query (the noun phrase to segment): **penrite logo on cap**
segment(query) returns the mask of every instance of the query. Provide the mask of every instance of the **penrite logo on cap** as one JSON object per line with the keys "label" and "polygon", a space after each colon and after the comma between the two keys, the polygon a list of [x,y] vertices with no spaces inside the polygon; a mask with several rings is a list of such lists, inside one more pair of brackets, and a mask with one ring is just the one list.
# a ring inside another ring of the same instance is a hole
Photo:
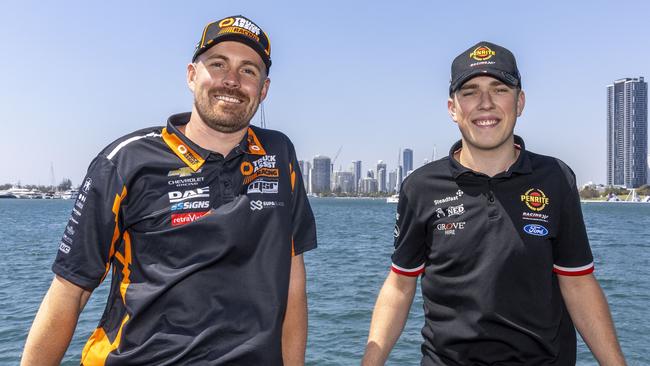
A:
{"label": "penrite logo on cap", "polygon": [[528,208],[534,211],[540,211],[544,209],[549,203],[549,199],[540,189],[532,188],[525,192],[525,194],[521,195],[521,201],[525,203]]}
{"label": "penrite logo on cap", "polygon": [[470,53],[469,57],[474,59],[478,61],[484,61],[489,59],[493,56],[496,55],[496,52],[491,50],[489,47],[485,46],[479,46],[471,53]]}

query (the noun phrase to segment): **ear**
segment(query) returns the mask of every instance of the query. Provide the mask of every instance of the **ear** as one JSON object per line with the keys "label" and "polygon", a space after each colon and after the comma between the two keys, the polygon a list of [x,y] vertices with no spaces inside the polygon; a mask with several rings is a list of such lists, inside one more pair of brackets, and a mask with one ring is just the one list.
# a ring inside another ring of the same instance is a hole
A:
{"label": "ear", "polygon": [[189,63],[187,66],[187,75],[186,77],[188,86],[191,91],[194,92],[195,86],[195,82],[197,71],[196,67],[198,67],[193,63]]}
{"label": "ear", "polygon": [[267,77],[264,81],[260,93],[260,103],[265,100],[266,97],[269,89],[271,80]]}
{"label": "ear", "polygon": [[452,96],[448,98],[447,106],[448,108],[448,112],[453,121],[457,123],[457,109],[455,101],[453,96]]}
{"label": "ear", "polygon": [[517,111],[517,117],[521,116],[522,113],[525,105],[525,94],[523,90],[520,90],[517,97],[517,107],[516,105]]}

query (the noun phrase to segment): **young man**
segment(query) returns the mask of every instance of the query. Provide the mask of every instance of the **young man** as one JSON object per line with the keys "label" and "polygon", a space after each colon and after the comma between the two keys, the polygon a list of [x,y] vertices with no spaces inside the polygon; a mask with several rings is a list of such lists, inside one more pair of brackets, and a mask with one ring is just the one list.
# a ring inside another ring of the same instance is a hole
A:
{"label": "young man", "polygon": [[398,208],[392,269],[381,290],[374,311],[363,365],[382,365],[403,329],[415,291],[417,278],[421,273],[425,315],[422,365],[570,365],[576,363],[576,340],[574,324],[601,365],[621,365],[625,363],[618,344],[606,300],[593,274],[593,261],[581,212],[574,174],[564,163],[556,159],[526,151],[523,140],[513,134],[516,121],[523,111],[525,98],[514,56],[507,49],[488,42],[480,42],[458,56],[452,63],[448,112],[461,131],[461,139],[451,149],[448,157],[429,164],[412,173],[402,185]]}
{"label": "young man", "polygon": [[231,16],[206,26],[187,71],[187,83],[195,98],[192,112],[170,116],[166,126],[137,131],[112,143],[93,160],[63,236],[53,268],[56,275],[36,317],[25,346],[22,365],[58,365],[71,339],[78,317],[92,292],[112,269],[112,284],[104,315],[83,350],[81,365],[188,365],[192,364],[303,365],[307,330],[306,280],[302,253],[316,247],[315,225],[291,141],[281,133],[248,125],[269,88],[270,44],[266,34],[252,21],[242,16]]}

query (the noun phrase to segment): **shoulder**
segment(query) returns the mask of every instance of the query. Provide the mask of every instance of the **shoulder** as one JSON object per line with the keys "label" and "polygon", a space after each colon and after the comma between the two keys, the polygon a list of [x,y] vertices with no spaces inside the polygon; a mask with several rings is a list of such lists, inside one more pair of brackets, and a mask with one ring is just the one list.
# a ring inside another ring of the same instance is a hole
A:
{"label": "shoulder", "polygon": [[141,151],[153,143],[157,143],[162,142],[162,131],[163,127],[158,126],[156,127],[150,127],[135,131],[119,138],[107,145],[99,154],[111,161],[118,161],[126,155],[130,155]]}
{"label": "shoulder", "polygon": [[292,144],[288,136],[281,132],[276,130],[266,129],[251,125],[250,127],[263,145],[269,145]]}
{"label": "shoulder", "polygon": [[559,159],[554,157],[535,153],[529,151],[528,153],[530,157],[533,171],[537,174],[548,174],[551,176],[562,176],[570,189],[571,188],[576,186],[576,178],[573,171],[566,163]]}
{"label": "shoulder", "polygon": [[450,180],[451,176],[449,166],[449,156],[441,159],[428,163],[416,169],[404,179],[402,185],[404,192],[414,192],[422,190],[422,189],[430,186],[441,180]]}

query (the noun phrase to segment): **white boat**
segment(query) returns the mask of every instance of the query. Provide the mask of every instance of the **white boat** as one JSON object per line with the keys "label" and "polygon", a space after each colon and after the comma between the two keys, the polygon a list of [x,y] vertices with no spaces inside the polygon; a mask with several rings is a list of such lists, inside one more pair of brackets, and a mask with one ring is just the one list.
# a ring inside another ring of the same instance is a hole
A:
{"label": "white boat", "polygon": [[392,195],[386,198],[386,202],[389,203],[398,203],[399,199],[399,195],[397,194],[393,195]]}
{"label": "white boat", "polygon": [[35,189],[28,190],[30,189],[15,187],[10,188],[10,189],[0,192],[0,197],[3,198],[31,199],[42,198],[42,193]]}
{"label": "white boat", "polygon": [[69,189],[61,193],[61,198],[64,199],[77,199],[79,192],[77,189]]}

